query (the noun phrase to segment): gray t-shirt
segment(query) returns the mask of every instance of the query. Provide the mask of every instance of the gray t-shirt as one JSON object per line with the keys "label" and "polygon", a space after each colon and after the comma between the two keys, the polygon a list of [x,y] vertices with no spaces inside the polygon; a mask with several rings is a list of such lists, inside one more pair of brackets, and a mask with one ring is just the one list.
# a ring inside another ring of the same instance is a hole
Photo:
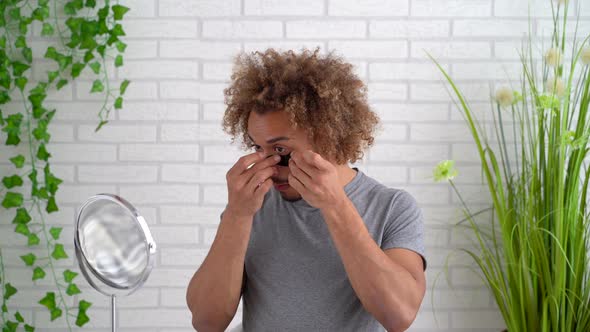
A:
{"label": "gray t-shirt", "polygon": [[[383,326],[369,313],[365,310],[349,282],[344,266],[319,209],[313,207],[302,199],[294,202],[285,201],[274,188],[266,194],[262,208],[255,214],[249,243],[245,259],[246,282],[243,291],[243,331],[384,331]],[[344,188],[347,195],[354,204],[373,239],[382,249],[395,248],[407,248],[422,255],[425,270],[426,264],[423,237],[423,219],[421,211],[413,197],[402,189],[388,188],[356,168],[357,174]]]}

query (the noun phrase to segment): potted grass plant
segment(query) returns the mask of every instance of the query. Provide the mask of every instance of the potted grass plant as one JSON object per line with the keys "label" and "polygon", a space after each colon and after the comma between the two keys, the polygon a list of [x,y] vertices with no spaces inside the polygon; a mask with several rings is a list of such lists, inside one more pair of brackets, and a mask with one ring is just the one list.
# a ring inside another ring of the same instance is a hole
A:
{"label": "potted grass plant", "polygon": [[[445,78],[474,141],[478,154],[483,176],[491,197],[492,217],[487,224],[474,221],[477,214],[471,212],[452,179],[458,175],[453,159],[442,161],[434,168],[434,180],[447,180],[461,201],[467,227],[475,240],[475,246],[461,249],[473,259],[477,270],[492,294],[509,332],[533,331],[590,332],[590,227],[587,191],[590,178],[590,169],[587,160],[589,150],[590,122],[588,111],[590,100],[590,52],[589,37],[577,39],[578,15],[573,39],[566,33],[569,5],[567,1],[552,2],[553,29],[549,46],[538,49],[532,47],[532,37],[530,33],[519,51],[522,73],[518,87],[502,87],[492,94],[493,129],[489,137],[456,83],[432,56],[428,54]],[[508,125],[505,119],[513,119]]]}

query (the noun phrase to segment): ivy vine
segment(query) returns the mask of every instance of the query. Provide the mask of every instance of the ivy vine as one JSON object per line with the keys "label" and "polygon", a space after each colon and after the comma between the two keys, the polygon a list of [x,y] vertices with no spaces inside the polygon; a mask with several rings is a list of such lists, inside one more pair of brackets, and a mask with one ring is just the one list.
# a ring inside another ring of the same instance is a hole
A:
{"label": "ivy vine", "polygon": [[[48,225],[44,217],[44,212],[49,214],[59,210],[55,196],[62,180],[53,174],[49,162],[51,155],[47,148],[51,136],[48,129],[56,109],[49,110],[45,100],[50,89],[61,89],[80,76],[84,70],[90,71],[94,77],[90,93],[103,94],[104,101],[98,113],[99,121],[96,131],[106,124],[111,109],[121,109],[123,105],[123,96],[130,82],[124,79],[117,87],[111,88],[107,65],[114,62],[115,67],[123,66],[123,54],[127,46],[120,38],[126,34],[121,23],[129,8],[107,0],[30,0],[0,0],[0,127],[6,136],[5,145],[18,147],[23,136],[27,138],[25,153],[11,156],[2,156],[1,161],[15,166],[14,174],[3,176],[0,188],[0,199],[2,207],[15,213],[12,222],[14,231],[24,237],[31,251],[37,248],[44,252],[43,257],[37,257],[32,251],[19,256],[24,265],[31,269],[33,283],[50,276],[55,287],[55,291],[47,291],[38,303],[47,308],[51,322],[64,315],[69,331],[73,330],[71,318],[80,328],[90,321],[87,311],[92,304],[81,298],[75,307],[68,307],[66,296],[74,296],[82,293],[74,281],[79,274],[69,269],[61,270],[53,262],[69,257],[63,244],[59,242],[62,228]],[[27,322],[20,312],[9,308],[11,297],[17,296],[18,290],[9,280],[0,242],[0,293],[2,301],[0,320],[3,332],[12,332],[22,327],[26,331],[35,331],[32,322]],[[34,59],[50,59],[54,68],[46,72],[46,78],[34,81],[31,72]],[[38,22],[41,38],[50,42],[43,55],[34,53],[29,43],[36,27]],[[25,195],[25,175],[30,181],[30,195]],[[33,220],[31,215],[36,213],[40,220]]]}

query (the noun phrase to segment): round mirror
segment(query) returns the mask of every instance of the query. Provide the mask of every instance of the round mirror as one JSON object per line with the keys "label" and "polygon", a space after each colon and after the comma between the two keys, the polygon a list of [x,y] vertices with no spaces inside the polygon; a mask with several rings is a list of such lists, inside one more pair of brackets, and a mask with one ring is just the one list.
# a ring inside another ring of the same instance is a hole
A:
{"label": "round mirror", "polygon": [[130,295],[142,286],[152,269],[156,251],[156,245],[152,237],[145,220],[131,204],[119,196],[110,194],[99,194],[89,198],[80,208],[75,219],[75,230],[74,243],[78,263],[83,274],[91,286],[100,292],[112,298],[112,331],[115,331],[115,297]]}

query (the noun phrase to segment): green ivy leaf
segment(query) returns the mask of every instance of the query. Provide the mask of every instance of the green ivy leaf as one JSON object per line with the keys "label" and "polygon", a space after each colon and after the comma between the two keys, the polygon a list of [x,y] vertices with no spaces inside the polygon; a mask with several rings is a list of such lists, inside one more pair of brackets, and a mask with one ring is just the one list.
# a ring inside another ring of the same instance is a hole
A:
{"label": "green ivy leaf", "polygon": [[56,244],[52,254],[52,257],[56,259],[56,260],[68,258],[67,254],[66,253],[62,244]]}
{"label": "green ivy leaf", "polygon": [[56,60],[59,54],[55,48],[56,47],[51,46],[46,49],[46,52],[44,56],[45,58],[50,59]]}
{"label": "green ivy leaf", "polygon": [[57,177],[51,172],[49,168],[49,164],[45,164],[47,165],[44,167],[45,183],[46,187],[47,187],[49,192],[54,196],[56,192],[58,187],[63,181],[63,180]]}
{"label": "green ivy leaf", "polygon": [[74,78],[78,77],[87,64],[83,63],[75,63],[72,65],[71,74],[73,78]]}
{"label": "green ivy leaf", "polygon": [[59,210],[56,203],[55,198],[56,197],[52,196],[48,199],[46,207],[46,212],[51,213]]}
{"label": "green ivy leaf", "polygon": [[59,75],[59,71],[49,71],[51,72],[47,72],[48,79],[48,83],[52,83]]}
{"label": "green ivy leaf", "polygon": [[46,147],[45,149],[45,144],[40,144],[36,155],[37,157],[38,158],[42,160],[47,161],[51,154],[47,152]]}
{"label": "green ivy leaf", "polygon": [[79,274],[68,269],[63,272],[64,280],[68,283],[69,283]]}
{"label": "green ivy leaf", "polygon": [[28,332],[34,332],[35,330],[35,328],[27,324],[25,324],[25,331]]}
{"label": "green ivy leaf", "polygon": [[21,48],[26,47],[26,40],[24,36],[20,36],[18,37],[17,37],[14,43],[14,46],[17,48]]}
{"label": "green ivy leaf", "polygon": [[3,178],[2,181],[5,187],[9,189],[18,186],[22,186],[23,182],[21,177],[17,175],[11,175],[13,176]]}
{"label": "green ivy leaf", "polygon": [[62,310],[58,308],[53,308],[55,309],[51,310],[51,321],[53,321],[58,318],[62,316]]}
{"label": "green ivy leaf", "polygon": [[32,63],[33,58],[32,53],[32,49],[29,47],[24,47],[21,53],[25,59],[26,59],[28,63]]}
{"label": "green ivy leaf", "polygon": [[40,239],[39,238],[36,234],[32,233],[34,234],[29,234],[28,239],[28,246],[38,245],[40,243]]}
{"label": "green ivy leaf", "polygon": [[33,253],[29,253],[29,254],[21,256],[20,257],[25,263],[27,266],[31,266],[35,263],[36,259],[36,257]]}
{"label": "green ivy leaf", "polygon": [[73,295],[81,293],[81,292],[77,286],[75,284],[71,283],[66,290],[66,294],[73,296]]}
{"label": "green ivy leaf", "polygon": [[94,0],[86,0],[85,8],[86,7],[91,8],[95,8],[96,4],[96,1]]}
{"label": "green ivy leaf", "polygon": [[40,267],[36,267],[33,272],[32,280],[34,281],[39,279],[43,279],[46,275],[45,271]]}
{"label": "green ivy leaf", "polygon": [[117,97],[114,103],[115,110],[116,109],[121,109],[123,106],[123,98],[121,97]]}
{"label": "green ivy leaf", "polygon": [[49,310],[50,310],[54,309],[56,305],[55,298],[55,293],[53,292],[46,292],[46,296],[39,301],[38,303],[44,306]]}
{"label": "green ivy leaf", "polygon": [[60,79],[56,85],[56,88],[59,90],[68,83],[68,80],[65,79],[61,79],[61,81]]}
{"label": "green ivy leaf", "polygon": [[91,306],[91,303],[83,300],[82,299],[79,303],[78,308],[78,313],[76,321],[76,325],[80,327],[81,327],[89,321],[89,317],[86,314],[87,309]]}
{"label": "green ivy leaf", "polygon": [[2,206],[6,208],[7,209],[14,207],[19,207],[22,205],[23,201],[23,195],[20,193],[11,192],[7,192],[3,201],[2,202]]}
{"label": "green ivy leaf", "polygon": [[46,7],[37,7],[33,12],[31,16],[34,19],[40,21],[44,21],[45,19],[49,17],[50,13],[49,14],[49,9]]}
{"label": "green ivy leaf", "polygon": [[8,300],[11,296],[12,296],[17,293],[17,289],[13,287],[10,283],[7,283],[5,284],[4,299]]}
{"label": "green ivy leaf", "polygon": [[114,20],[122,20],[124,15],[125,14],[130,10],[129,8],[121,5],[114,5],[111,7],[114,15]]}
{"label": "green ivy leaf", "polygon": [[21,234],[25,236],[29,236],[30,232],[30,231],[27,225],[25,224],[19,223],[15,228],[14,232]]}
{"label": "green ivy leaf", "polygon": [[22,168],[24,164],[25,160],[25,157],[21,154],[18,155],[14,157],[9,159],[15,166],[17,168]]}
{"label": "green ivy leaf", "polygon": [[16,76],[22,76],[23,73],[30,68],[30,66],[26,64],[17,61],[13,61],[15,62],[12,62],[13,75]]}
{"label": "green ivy leaf", "polygon": [[123,66],[123,58],[120,54],[116,56],[115,61],[115,67],[119,67]]}
{"label": "green ivy leaf", "polygon": [[90,92],[92,93],[97,92],[102,92],[104,91],[104,87],[102,81],[98,79],[94,81],[93,84],[92,88]]}
{"label": "green ivy leaf", "polygon": [[49,23],[45,23],[47,22],[43,23],[41,35],[44,36],[52,36],[54,33],[54,27]]}
{"label": "green ivy leaf", "polygon": [[16,332],[19,324],[18,322],[14,322],[9,320],[7,320],[6,325],[3,329],[3,332],[5,331],[8,332]]}
{"label": "green ivy leaf", "polygon": [[127,46],[128,45],[123,42],[119,41],[117,41],[116,44],[116,49],[121,53],[123,53],[125,50]]}
{"label": "green ivy leaf", "polygon": [[6,36],[1,36],[0,39],[0,48],[4,48],[4,49],[6,48],[6,44],[7,40]]}
{"label": "green ivy leaf", "polygon": [[7,91],[0,91],[0,104],[4,104],[8,103],[11,99]]}
{"label": "green ivy leaf", "polygon": [[99,62],[94,62],[89,65],[93,72],[98,75],[100,71],[101,66]]}
{"label": "green ivy leaf", "polygon": [[25,77],[20,77],[15,80],[15,85],[22,91],[24,91],[24,89],[28,81],[29,80]]}
{"label": "green ivy leaf", "polygon": [[9,10],[9,17],[16,21],[20,21],[21,19],[20,7],[16,7]]}
{"label": "green ivy leaf", "polygon": [[32,219],[26,209],[22,207],[18,208],[15,216],[12,221],[13,224],[26,224],[32,220]]}
{"label": "green ivy leaf", "polygon": [[125,33],[121,24],[117,24],[112,28],[114,29],[110,30],[110,35],[113,36],[124,36],[125,34]]}
{"label": "green ivy leaf", "polygon": [[125,80],[121,83],[120,88],[120,95],[124,95],[126,90],[130,83],[130,81],[129,80]]}
{"label": "green ivy leaf", "polygon": [[15,318],[18,322],[23,323],[24,323],[24,319],[20,313],[20,312],[17,311],[15,314]]}
{"label": "green ivy leaf", "polygon": [[51,227],[50,231],[49,231],[54,240],[58,240],[62,229],[61,227]]}
{"label": "green ivy leaf", "polygon": [[42,103],[46,97],[46,94],[42,92],[40,93],[34,93],[31,89],[29,97],[28,98],[32,105],[32,106],[37,108],[42,107]]}

